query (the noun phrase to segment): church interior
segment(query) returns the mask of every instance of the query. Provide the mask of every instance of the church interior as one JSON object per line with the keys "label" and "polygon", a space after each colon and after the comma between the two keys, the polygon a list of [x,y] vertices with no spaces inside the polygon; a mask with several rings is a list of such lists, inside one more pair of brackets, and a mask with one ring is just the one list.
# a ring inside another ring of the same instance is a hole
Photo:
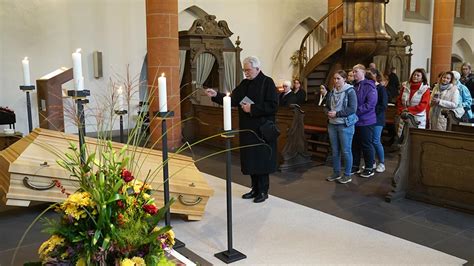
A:
{"label": "church interior", "polygon": [[[216,254],[232,246],[246,256],[230,263],[245,265],[274,265],[387,264],[408,265],[435,264],[474,265],[474,190],[472,173],[474,169],[474,120],[462,120],[449,110],[442,111],[447,122],[444,131],[417,128],[419,123],[414,116],[406,116],[397,109],[398,94],[417,68],[423,70],[431,87],[441,82],[440,72],[457,71],[464,77],[466,63],[474,64],[474,19],[468,11],[474,9],[474,1],[466,0],[148,0],[83,1],[69,0],[2,0],[0,6],[0,228],[0,265],[19,265],[38,261],[38,248],[49,236],[35,220],[51,203],[65,201],[64,190],[73,191],[77,186],[45,145],[62,156],[71,150],[70,142],[100,150],[99,138],[112,140],[111,149],[117,151],[137,146],[140,155],[134,163],[150,169],[163,162],[151,184],[156,187],[156,204],[161,206],[174,198],[165,220],[185,246],[175,248],[185,265],[221,265],[228,263]],[[350,183],[327,182],[333,170],[327,112],[321,104],[321,86],[331,89],[336,86],[333,77],[340,69],[350,73],[356,64],[373,65],[381,74],[381,83],[388,84],[391,73],[395,73],[400,84],[389,94],[381,136],[385,157],[383,169],[370,178],[353,177]],[[306,96],[297,106],[279,106],[274,119],[281,133],[276,140],[277,171],[270,174],[268,199],[256,204],[240,196],[253,186],[250,178],[241,171],[239,133],[226,135],[225,130],[239,130],[239,110],[234,107],[229,113],[205,94],[210,87],[221,93],[229,93],[247,78],[242,60],[254,55],[260,59],[261,71],[275,82],[277,92],[284,94],[284,83],[297,80]],[[144,180],[151,174],[141,169],[135,176]],[[233,217],[228,215],[230,198],[233,206]],[[44,216],[54,218],[55,212],[47,211]],[[78,151],[80,162],[85,163],[82,151]]]}

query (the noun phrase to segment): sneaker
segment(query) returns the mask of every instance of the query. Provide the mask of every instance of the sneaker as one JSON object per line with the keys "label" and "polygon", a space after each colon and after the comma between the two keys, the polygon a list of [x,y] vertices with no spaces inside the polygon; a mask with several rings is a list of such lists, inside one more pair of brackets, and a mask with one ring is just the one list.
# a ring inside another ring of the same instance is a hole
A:
{"label": "sneaker", "polygon": [[376,172],[381,173],[385,171],[385,167],[383,163],[379,163],[376,168]]}
{"label": "sneaker", "polygon": [[367,168],[359,175],[364,178],[370,178],[368,177],[374,176],[374,173],[373,169],[369,169]]}
{"label": "sneaker", "polygon": [[341,178],[341,176],[342,175],[333,173],[332,175],[326,178],[327,181],[332,182],[337,180]]}
{"label": "sneaker", "polygon": [[359,167],[352,167],[351,171],[351,175],[358,173],[361,173],[361,169],[360,171]]}
{"label": "sneaker", "polygon": [[338,183],[345,184],[351,182],[352,180],[351,176],[348,176],[344,174],[341,178],[337,180]]}

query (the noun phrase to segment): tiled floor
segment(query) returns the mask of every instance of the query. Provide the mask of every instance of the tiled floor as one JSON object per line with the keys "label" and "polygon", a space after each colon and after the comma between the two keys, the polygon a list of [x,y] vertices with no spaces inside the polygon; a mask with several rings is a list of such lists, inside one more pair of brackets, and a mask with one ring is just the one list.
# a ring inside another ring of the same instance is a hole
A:
{"label": "tiled floor", "polygon": [[[397,164],[397,157],[395,153],[386,154],[387,171],[370,179],[354,177],[352,183],[344,185],[325,181],[325,177],[331,174],[332,169],[327,166],[317,166],[307,170],[303,169],[292,173],[274,173],[271,177],[270,194],[292,201],[365,226],[459,257],[468,261],[467,265],[474,265],[474,215],[407,199],[400,199],[389,203],[384,200],[384,196],[391,190],[391,180],[390,176]],[[224,173],[225,158],[221,156],[208,159],[197,164],[201,171],[217,176],[223,177]],[[233,181],[246,186],[250,186],[250,179],[240,173],[238,153],[233,158]],[[213,151],[208,148],[201,148],[194,151],[195,157],[203,156]]]}

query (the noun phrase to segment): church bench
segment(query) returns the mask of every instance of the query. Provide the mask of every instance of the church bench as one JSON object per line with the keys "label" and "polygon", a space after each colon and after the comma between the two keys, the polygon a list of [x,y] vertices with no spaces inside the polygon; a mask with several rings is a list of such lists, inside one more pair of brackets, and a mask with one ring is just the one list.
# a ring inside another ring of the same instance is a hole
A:
{"label": "church bench", "polygon": [[393,190],[386,196],[389,201],[401,196],[438,205],[450,207],[472,213],[474,213],[474,183],[472,158],[474,158],[474,142],[472,142],[474,134],[445,131],[438,131],[414,128],[407,129],[407,136],[400,153],[398,166],[394,173],[393,180]]}

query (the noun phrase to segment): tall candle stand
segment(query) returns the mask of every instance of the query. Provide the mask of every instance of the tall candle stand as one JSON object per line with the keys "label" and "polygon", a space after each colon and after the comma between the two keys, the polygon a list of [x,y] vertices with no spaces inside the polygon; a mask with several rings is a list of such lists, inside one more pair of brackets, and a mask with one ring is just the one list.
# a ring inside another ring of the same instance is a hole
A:
{"label": "tall candle stand", "polygon": [[[166,112],[158,112],[157,115],[161,120],[162,124],[162,151],[163,173],[164,203],[165,207],[169,202],[170,200],[169,183],[168,158],[167,130],[167,120],[174,117],[174,111],[168,111]],[[165,216],[165,224],[170,227],[171,224],[171,217],[170,208],[167,209]],[[176,249],[186,246],[183,242],[175,238],[175,243],[173,247]]]}
{"label": "tall candle stand", "polygon": [[28,122],[29,132],[32,132],[33,128],[32,121],[31,107],[30,92],[35,90],[35,86],[34,85],[30,85],[26,86],[27,85],[22,85],[21,87],[20,85],[20,90],[24,91],[26,93],[27,109]]}
{"label": "tall candle stand", "polygon": [[83,148],[85,141],[85,125],[84,108],[84,104],[90,103],[88,102],[90,101],[86,98],[91,95],[89,90],[68,90],[67,93],[68,96],[73,98],[75,101],[77,105],[78,126],[79,144],[80,153],[81,159],[81,164],[85,164],[86,160],[85,155],[86,157],[85,151]]}
{"label": "tall candle stand", "polygon": [[227,212],[227,237],[228,249],[224,251],[214,254],[215,257],[228,264],[237,261],[247,258],[246,255],[238,251],[233,248],[232,220],[232,194],[231,187],[232,183],[231,170],[231,140],[235,135],[231,133],[230,134],[230,130],[221,135],[225,140],[226,144],[226,190]]}
{"label": "tall candle stand", "polygon": [[124,143],[124,138],[123,121],[123,115],[127,114],[127,110],[116,110],[114,111],[116,115],[119,115],[120,121],[120,143]]}

